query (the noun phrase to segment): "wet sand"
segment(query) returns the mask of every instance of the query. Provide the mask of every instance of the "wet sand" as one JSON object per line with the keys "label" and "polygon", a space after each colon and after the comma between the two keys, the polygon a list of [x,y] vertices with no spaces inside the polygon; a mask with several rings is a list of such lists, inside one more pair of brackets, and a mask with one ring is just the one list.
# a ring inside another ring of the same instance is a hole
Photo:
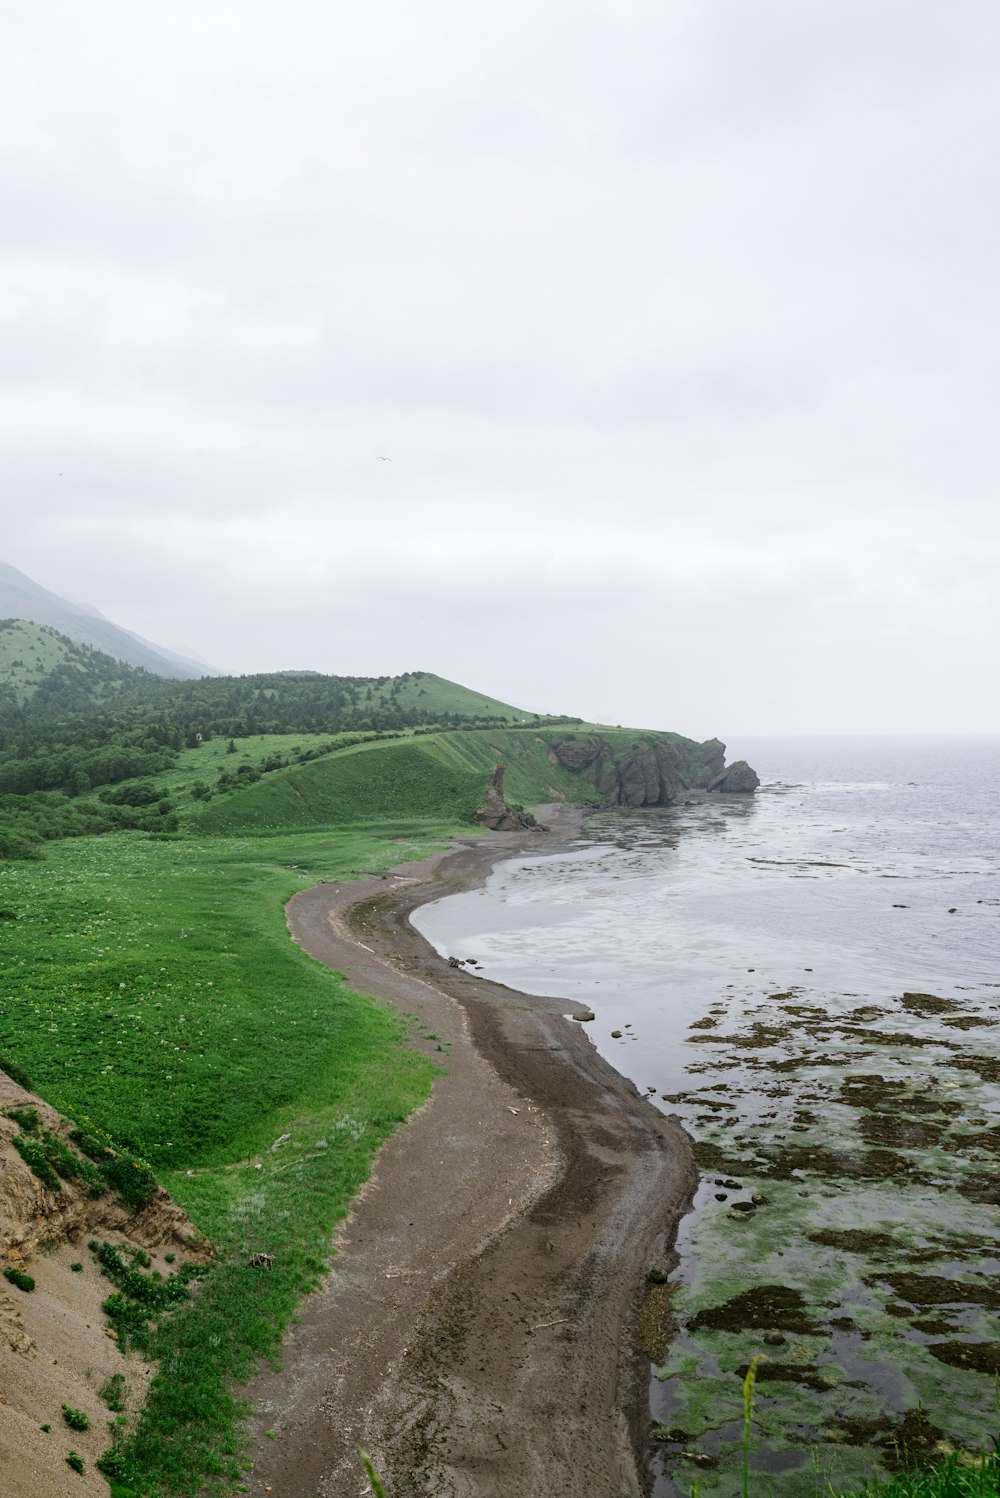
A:
{"label": "wet sand", "polygon": [[[549,834],[497,834],[358,883],[319,885],[296,896],[287,908],[291,934],[311,955],[414,1018],[417,1045],[445,1068],[428,1103],[380,1150],[372,1176],[339,1235],[330,1280],[306,1305],[283,1347],[281,1371],[260,1373],[248,1390],[255,1410],[250,1493],[295,1498],[358,1498],[370,1492],[356,1449],[369,1449],[395,1498],[635,1498],[649,1491],[648,1360],[639,1349],[640,1321],[650,1322],[649,1270],[672,1268],[674,1234],[697,1181],[688,1138],[600,1057],[567,1000],[533,998],[452,967],[423,941],[407,919],[416,906],[481,884],[496,861],[523,851],[556,853],[579,828],[579,814],[558,808]],[[653,1289],[655,1319],[664,1330],[663,1290]]]}

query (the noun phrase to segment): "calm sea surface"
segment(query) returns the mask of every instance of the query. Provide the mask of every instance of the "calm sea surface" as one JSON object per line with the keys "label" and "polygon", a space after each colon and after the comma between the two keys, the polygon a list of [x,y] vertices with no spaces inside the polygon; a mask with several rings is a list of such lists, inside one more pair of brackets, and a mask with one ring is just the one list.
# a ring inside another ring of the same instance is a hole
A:
{"label": "calm sea surface", "polygon": [[974,1446],[992,1434],[1000,1349],[997,1181],[1000,1138],[1000,738],[744,739],[728,747],[756,767],[764,783],[755,797],[715,797],[665,810],[592,814],[570,851],[503,862],[484,888],[421,908],[413,922],[442,953],[477,959],[482,974],[523,991],[580,1000],[597,1013],[586,1032],[604,1055],[666,1111],[678,1113],[697,1142],[704,1184],[681,1235],[682,1262],[673,1287],[681,1329],[655,1383],[654,1405],[663,1429],[661,1492],[735,1493],[741,1371],[755,1352],[768,1351],[758,1405],[756,1465],[769,1492],[812,1494],[820,1475],[847,1482],[898,1459],[893,1452],[924,1457],[945,1445]]}

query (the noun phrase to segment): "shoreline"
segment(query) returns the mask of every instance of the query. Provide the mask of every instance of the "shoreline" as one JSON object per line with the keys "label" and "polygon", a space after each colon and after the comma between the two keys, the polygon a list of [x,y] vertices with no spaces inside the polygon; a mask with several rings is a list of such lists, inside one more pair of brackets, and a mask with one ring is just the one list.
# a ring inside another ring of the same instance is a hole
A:
{"label": "shoreline", "polygon": [[649,1492],[648,1358],[638,1349],[643,1310],[666,1331],[667,1293],[646,1283],[648,1270],[672,1268],[674,1237],[698,1178],[687,1136],[599,1056],[580,1024],[564,1016],[583,1007],[567,1000],[533,998],[448,965],[408,922],[416,907],[481,883],[499,861],[532,851],[557,853],[578,830],[582,816],[573,808],[557,808],[550,834],[506,833],[454,847],[380,877],[304,890],[287,907],[292,937],[311,955],[412,1018],[416,1046],[446,1066],[429,1099],[384,1146],[337,1237],[331,1278],[307,1303],[283,1345],[283,1369],[257,1374],[248,1391],[256,1412],[250,1493],[280,1492],[284,1498],[349,1498],[371,1494],[355,1452],[370,1449],[395,1498],[536,1498],[622,1498]]}

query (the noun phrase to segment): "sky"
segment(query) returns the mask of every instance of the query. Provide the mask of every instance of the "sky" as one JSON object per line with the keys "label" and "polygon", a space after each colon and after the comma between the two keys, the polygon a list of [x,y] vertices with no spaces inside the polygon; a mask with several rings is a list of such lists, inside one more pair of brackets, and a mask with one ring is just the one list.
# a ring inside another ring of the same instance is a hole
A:
{"label": "sky", "polygon": [[236,673],[296,667],[356,675],[431,670],[527,708],[690,733],[999,732],[1000,544],[998,387],[1000,7],[986,0],[444,0],[196,0],[0,0],[0,559],[152,640]]}

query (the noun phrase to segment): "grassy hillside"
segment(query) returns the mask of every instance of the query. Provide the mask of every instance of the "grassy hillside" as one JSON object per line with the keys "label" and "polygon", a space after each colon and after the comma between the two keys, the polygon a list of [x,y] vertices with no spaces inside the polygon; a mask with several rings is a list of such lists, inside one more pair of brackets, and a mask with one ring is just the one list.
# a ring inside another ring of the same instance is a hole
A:
{"label": "grassy hillside", "polygon": [[[270,774],[255,784],[229,794],[192,813],[192,825],[203,833],[271,832],[328,825],[372,824],[384,818],[443,818],[468,823],[482,800],[492,771],[499,761],[506,765],[507,802],[528,806],[560,800],[581,805],[595,796],[594,784],[553,761],[546,734],[534,728],[494,728],[422,734],[335,750],[310,763]],[[615,751],[623,751],[644,739],[640,730],[599,730]],[[575,736],[572,730],[558,729],[560,740]]]}
{"label": "grassy hillside", "polygon": [[147,678],[146,673],[83,645],[78,644],[50,627],[22,620],[0,618],[0,706],[21,708],[30,703],[35,712],[77,712],[108,705],[124,695],[139,690]]}

